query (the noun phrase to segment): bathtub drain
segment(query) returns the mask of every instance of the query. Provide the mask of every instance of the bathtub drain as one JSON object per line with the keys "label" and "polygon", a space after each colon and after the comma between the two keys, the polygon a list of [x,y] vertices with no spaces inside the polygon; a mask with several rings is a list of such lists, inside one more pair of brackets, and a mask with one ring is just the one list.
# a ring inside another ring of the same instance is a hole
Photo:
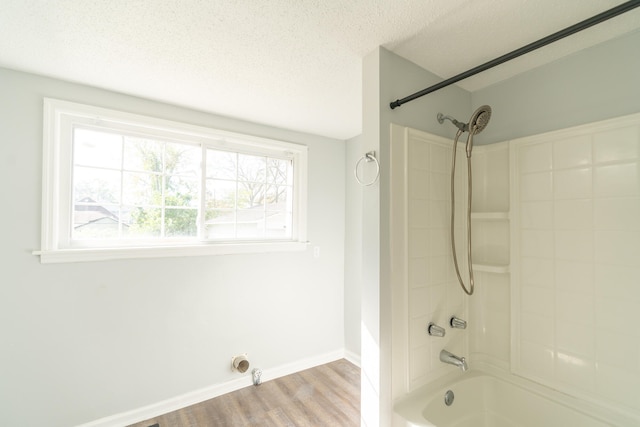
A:
{"label": "bathtub drain", "polygon": [[445,393],[444,400],[445,405],[450,406],[453,402],[455,397],[453,391],[449,390]]}

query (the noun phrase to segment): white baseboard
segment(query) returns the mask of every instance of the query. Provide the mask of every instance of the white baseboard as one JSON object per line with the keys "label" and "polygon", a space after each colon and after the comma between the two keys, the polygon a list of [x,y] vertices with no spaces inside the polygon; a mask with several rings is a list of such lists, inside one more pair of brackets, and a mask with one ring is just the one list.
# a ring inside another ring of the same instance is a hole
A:
{"label": "white baseboard", "polygon": [[361,359],[360,355],[353,352],[345,349],[344,356],[345,359],[353,364],[358,367],[361,367]]}
{"label": "white baseboard", "polygon": [[[152,418],[196,404],[251,385],[251,377],[244,376],[241,378],[223,383],[216,384],[140,408],[106,417],[76,427],[120,427],[132,424]],[[264,369],[261,377],[263,382],[281,377],[344,358],[359,366],[359,356],[341,349],[272,368]],[[353,360],[358,359],[358,364]]]}

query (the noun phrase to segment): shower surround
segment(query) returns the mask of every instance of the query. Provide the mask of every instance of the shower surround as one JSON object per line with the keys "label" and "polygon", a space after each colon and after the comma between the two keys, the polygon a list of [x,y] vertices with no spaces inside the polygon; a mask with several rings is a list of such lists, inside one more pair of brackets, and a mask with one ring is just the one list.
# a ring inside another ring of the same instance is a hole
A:
{"label": "shower surround", "polygon": [[[640,332],[634,327],[640,318],[640,224],[640,114],[514,140],[473,149],[473,250],[476,278],[476,295],[466,298],[455,280],[448,238],[448,172],[452,141],[393,124],[391,149],[393,312],[394,325],[393,362],[393,396],[396,401],[436,379],[457,370],[437,360],[442,347],[468,359],[471,368],[486,367],[548,386],[588,403],[615,417],[640,422]],[[425,330],[430,320],[445,327],[449,316],[455,314],[470,322],[466,332],[449,328],[444,338],[429,337]],[[457,210],[456,239],[464,239],[464,216]],[[458,173],[456,197],[464,201],[463,176]]]}

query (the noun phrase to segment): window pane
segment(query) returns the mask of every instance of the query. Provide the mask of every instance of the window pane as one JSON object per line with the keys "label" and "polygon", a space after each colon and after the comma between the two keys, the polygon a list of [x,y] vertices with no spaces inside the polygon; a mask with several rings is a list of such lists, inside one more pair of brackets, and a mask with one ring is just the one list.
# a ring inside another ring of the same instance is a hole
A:
{"label": "window pane", "polygon": [[210,239],[231,239],[235,238],[235,224],[236,218],[235,211],[231,210],[207,210],[205,218],[205,238]]}
{"label": "window pane", "polygon": [[229,152],[209,149],[207,151],[206,166],[207,178],[215,178],[236,180],[237,154]]}
{"label": "window pane", "polygon": [[202,153],[201,148],[188,145],[173,143],[166,143],[165,148],[165,174],[179,174],[196,178],[200,175],[201,153]]}
{"label": "window pane", "polygon": [[162,202],[162,176],[157,174],[137,173],[125,172],[123,175],[123,195],[124,203],[134,205],[152,205],[159,206]]}
{"label": "window pane", "polygon": [[184,237],[197,236],[197,209],[177,209],[167,208],[165,211],[165,235],[168,237]]}
{"label": "window pane", "polygon": [[131,210],[131,217],[127,235],[132,238],[141,238],[160,237],[161,233],[161,227],[162,213],[160,208],[152,208],[136,207]]}
{"label": "window pane", "polygon": [[238,154],[238,181],[243,181],[264,183],[266,179],[266,158],[257,156]]}
{"label": "window pane", "polygon": [[286,239],[292,237],[292,221],[291,214],[284,211],[277,212],[266,212],[266,237]]}
{"label": "window pane", "polygon": [[265,220],[265,214],[264,209],[261,207],[257,209],[239,210],[237,216],[237,234],[239,238],[259,238],[264,236]]}
{"label": "window pane", "polygon": [[265,197],[266,209],[269,210],[285,210],[291,197],[291,193],[292,191],[291,187],[283,186],[268,186]]}
{"label": "window pane", "polygon": [[238,182],[238,209],[246,209],[264,206],[264,194],[265,186],[263,183],[245,182]]}
{"label": "window pane", "polygon": [[234,209],[236,201],[236,183],[231,181],[213,180],[206,180],[206,207],[209,209],[221,208]]}
{"label": "window pane", "polygon": [[118,206],[110,205],[101,205],[96,203],[90,204],[76,204],[74,208],[73,217],[72,238],[85,240],[90,239],[111,239],[119,237],[119,231]]}
{"label": "window pane", "polygon": [[291,185],[290,178],[292,175],[292,162],[289,160],[277,159],[269,158],[267,161],[267,183],[271,184],[284,185]]}
{"label": "window pane", "polygon": [[124,169],[129,170],[155,172],[163,172],[163,143],[149,139],[134,137],[126,137],[124,151]]}
{"label": "window pane", "polygon": [[116,134],[79,128],[74,128],[73,154],[74,164],[76,165],[93,166],[107,168],[120,168],[122,160],[122,137]]}
{"label": "window pane", "polygon": [[73,172],[73,199],[75,203],[79,202],[96,203],[120,203],[120,172],[116,171],[75,166]]}
{"label": "window pane", "polygon": [[199,182],[196,178],[192,178],[180,176],[167,176],[165,179],[165,206],[180,206],[199,207]]}

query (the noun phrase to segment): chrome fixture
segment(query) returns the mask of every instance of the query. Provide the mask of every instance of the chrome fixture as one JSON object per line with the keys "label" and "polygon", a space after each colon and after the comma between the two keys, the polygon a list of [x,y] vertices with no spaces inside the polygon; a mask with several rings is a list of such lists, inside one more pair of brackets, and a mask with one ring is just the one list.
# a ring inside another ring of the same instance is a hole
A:
{"label": "chrome fixture", "polygon": [[260,385],[262,382],[261,378],[262,372],[262,370],[258,368],[254,368],[252,371],[253,384],[256,386]]}
{"label": "chrome fixture", "polygon": [[457,316],[452,316],[449,321],[450,325],[452,328],[461,329],[466,329],[467,325],[466,321],[456,317]]}
{"label": "chrome fixture", "polygon": [[445,329],[439,326],[432,322],[427,326],[427,331],[430,336],[443,337],[444,337],[446,332]]}
{"label": "chrome fixture", "polygon": [[445,362],[443,363],[451,364],[460,368],[463,372],[469,369],[465,357],[459,357],[443,349],[440,353],[440,361]]}
{"label": "chrome fixture", "polygon": [[446,406],[450,406],[453,402],[455,397],[454,392],[451,390],[447,390],[444,397],[444,402]]}
{"label": "chrome fixture", "polygon": [[[487,105],[483,105],[474,112],[467,124],[462,123],[451,117],[438,113],[437,118],[438,122],[442,124],[446,120],[450,120],[458,129],[454,140],[451,171],[451,210],[450,225],[451,245],[455,268],[458,280],[464,292],[468,295],[472,295],[474,291],[474,280],[472,264],[471,247],[471,211],[472,189],[471,157],[473,145],[473,137],[484,129],[487,125],[491,117],[492,109]],[[468,190],[467,211],[467,255],[469,275],[469,288],[465,285],[460,273],[459,269],[455,244],[455,233],[454,229],[455,217],[455,174],[457,147],[459,139],[463,132],[468,132],[466,146],[467,168],[467,186]]]}

